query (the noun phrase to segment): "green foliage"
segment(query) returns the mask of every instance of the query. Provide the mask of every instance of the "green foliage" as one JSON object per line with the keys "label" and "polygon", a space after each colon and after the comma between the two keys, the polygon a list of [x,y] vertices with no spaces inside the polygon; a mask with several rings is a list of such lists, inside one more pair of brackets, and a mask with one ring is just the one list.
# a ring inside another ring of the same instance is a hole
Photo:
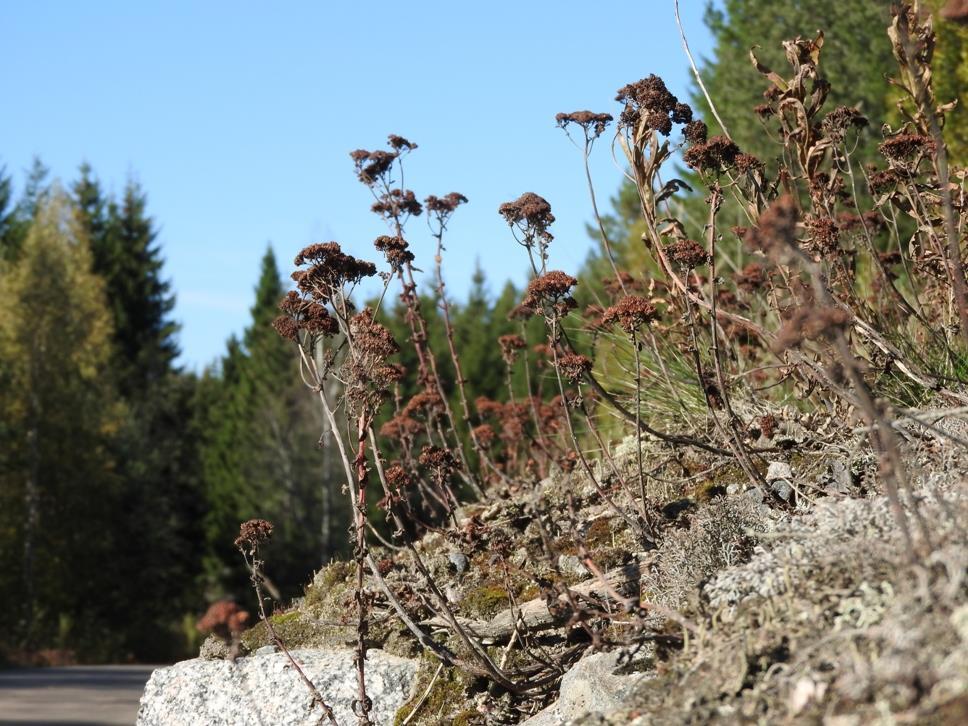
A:
{"label": "green foliage", "polygon": [[0,399],[0,458],[0,560],[0,590],[19,594],[11,600],[9,617],[19,641],[5,645],[59,644],[95,652],[109,650],[116,641],[116,590],[120,577],[116,553],[121,546],[114,524],[121,520],[121,486],[112,452],[124,410],[110,379],[102,373],[111,356],[111,319],[106,307],[103,283],[90,272],[90,252],[83,232],[71,217],[69,200],[57,189],[37,199],[34,218],[15,263],[5,263],[0,276]]}
{"label": "green foliage", "polygon": [[[750,61],[749,52],[755,45],[757,58],[768,67],[783,72],[786,68],[782,42],[799,36],[813,38],[821,27],[825,34],[823,57],[823,75],[834,81],[827,104],[831,109],[839,105],[856,107],[867,116],[875,130],[886,120],[888,87],[883,76],[895,66],[886,32],[891,4],[888,0],[874,0],[867,2],[841,2],[830,0],[725,0],[721,6],[707,5],[706,21],[714,40],[712,59],[702,65],[701,74],[719,113],[740,148],[767,161],[779,154],[779,147],[767,136],[752,109],[763,101],[764,81]],[[702,94],[696,88],[692,99],[695,110],[714,129],[715,120]],[[876,151],[876,139],[868,136],[856,154],[862,161],[872,159]]]}

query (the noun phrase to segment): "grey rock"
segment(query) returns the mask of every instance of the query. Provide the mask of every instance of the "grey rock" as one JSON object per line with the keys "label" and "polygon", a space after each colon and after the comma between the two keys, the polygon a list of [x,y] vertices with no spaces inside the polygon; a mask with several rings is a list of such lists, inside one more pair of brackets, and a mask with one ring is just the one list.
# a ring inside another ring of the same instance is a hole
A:
{"label": "grey rock", "polygon": [[791,480],[793,477],[793,473],[790,465],[784,462],[775,461],[769,463],[768,470],[765,477],[767,482],[771,482],[782,479]]}
{"label": "grey rock", "polygon": [[792,495],[793,489],[788,479],[778,479],[770,482],[770,487],[775,494],[781,499],[785,501],[789,501]]}
{"label": "grey rock", "polygon": [[462,552],[452,552],[448,554],[448,560],[451,565],[456,571],[459,576],[467,570],[469,563],[468,558]]}
{"label": "grey rock", "polygon": [[[293,726],[318,723],[322,714],[318,707],[311,710],[312,698],[283,652],[242,658],[235,661],[194,659],[152,672],[142,697],[137,722],[138,726],[175,726],[194,724],[229,726],[256,724],[272,724],[276,726]],[[352,650],[294,650],[293,656],[333,710],[339,724],[349,724],[357,722],[351,706],[357,694]],[[376,725],[391,724],[398,708],[410,698],[418,665],[417,661],[391,655],[379,650],[368,651],[366,663],[367,693],[373,704],[371,719]]]}
{"label": "grey rock", "polygon": [[277,647],[273,644],[269,644],[259,648],[254,651],[253,655],[260,656],[265,655],[269,655],[273,654],[277,652]]}
{"label": "grey rock", "polygon": [[556,702],[550,706],[521,722],[520,726],[560,726],[563,722]]}
{"label": "grey rock", "polygon": [[621,708],[624,699],[635,685],[648,676],[644,674],[618,675],[614,674],[619,665],[620,651],[591,654],[581,659],[562,677],[559,700],[556,705],[558,714],[563,723],[590,714],[608,714]]}
{"label": "grey rock", "polygon": [[580,558],[574,555],[560,555],[558,559],[558,566],[564,574],[583,578],[588,577],[590,573],[584,567]]}

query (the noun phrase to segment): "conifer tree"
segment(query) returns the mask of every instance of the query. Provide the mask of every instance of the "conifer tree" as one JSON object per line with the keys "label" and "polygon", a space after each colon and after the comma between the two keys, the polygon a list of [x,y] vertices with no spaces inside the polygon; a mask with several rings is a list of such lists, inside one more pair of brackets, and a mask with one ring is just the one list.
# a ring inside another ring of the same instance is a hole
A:
{"label": "conifer tree", "polygon": [[15,645],[75,647],[90,655],[110,650],[118,639],[111,628],[115,615],[113,595],[118,584],[113,526],[122,515],[119,506],[119,483],[112,461],[112,446],[122,409],[109,376],[102,375],[111,353],[111,324],[101,281],[92,274],[88,242],[71,217],[69,200],[57,188],[37,199],[33,219],[16,262],[7,263],[0,277],[0,414],[0,557],[0,590],[10,594],[9,605],[15,610],[6,618],[21,641]]}

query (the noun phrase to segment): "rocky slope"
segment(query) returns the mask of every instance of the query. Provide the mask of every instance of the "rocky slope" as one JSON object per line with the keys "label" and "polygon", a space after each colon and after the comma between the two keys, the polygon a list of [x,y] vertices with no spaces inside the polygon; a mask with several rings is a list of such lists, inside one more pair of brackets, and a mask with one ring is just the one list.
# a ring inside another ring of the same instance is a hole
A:
{"label": "rocky slope", "polygon": [[[968,721],[968,495],[966,485],[968,430],[958,411],[901,427],[911,482],[903,501],[915,551],[910,549],[879,483],[876,458],[865,449],[863,433],[781,414],[764,466],[769,488],[752,488],[731,461],[702,453],[648,445],[645,459],[654,538],[634,534],[637,486],[627,484],[637,471],[634,441],[626,441],[597,466],[611,505],[580,471],[495,492],[487,501],[462,507],[456,528],[424,536],[415,548],[459,623],[519,692],[499,687],[473,668],[439,664],[401,624],[375,579],[367,584],[375,598],[368,669],[379,682],[385,660],[396,656],[396,674],[370,694],[379,710],[377,723],[418,724],[532,723],[827,723],[833,725],[906,722],[961,723]],[[203,709],[235,723],[257,706],[287,699],[289,711],[262,722],[315,724],[319,715],[304,711],[309,694],[275,654],[244,657],[236,663],[194,661],[157,673],[145,694],[143,723],[183,723],[159,715]],[[318,670],[320,691],[344,714],[340,723],[355,722],[348,709],[354,693],[354,673],[348,648],[355,638],[351,565],[335,562],[318,572],[301,600],[272,617],[277,630],[313,672],[325,660],[334,670]],[[473,661],[405,551],[381,550],[377,560],[386,585],[422,629],[466,663]],[[245,650],[257,652],[269,642],[263,624],[245,633]]]}

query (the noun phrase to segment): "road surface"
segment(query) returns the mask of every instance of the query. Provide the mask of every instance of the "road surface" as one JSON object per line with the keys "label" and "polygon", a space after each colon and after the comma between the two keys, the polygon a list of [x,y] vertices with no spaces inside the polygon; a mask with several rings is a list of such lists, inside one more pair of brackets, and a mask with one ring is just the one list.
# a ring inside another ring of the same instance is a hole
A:
{"label": "road surface", "polygon": [[67,667],[0,670],[0,724],[7,726],[46,724],[52,726],[77,726],[134,724],[140,697],[150,673],[157,666],[73,666]]}

